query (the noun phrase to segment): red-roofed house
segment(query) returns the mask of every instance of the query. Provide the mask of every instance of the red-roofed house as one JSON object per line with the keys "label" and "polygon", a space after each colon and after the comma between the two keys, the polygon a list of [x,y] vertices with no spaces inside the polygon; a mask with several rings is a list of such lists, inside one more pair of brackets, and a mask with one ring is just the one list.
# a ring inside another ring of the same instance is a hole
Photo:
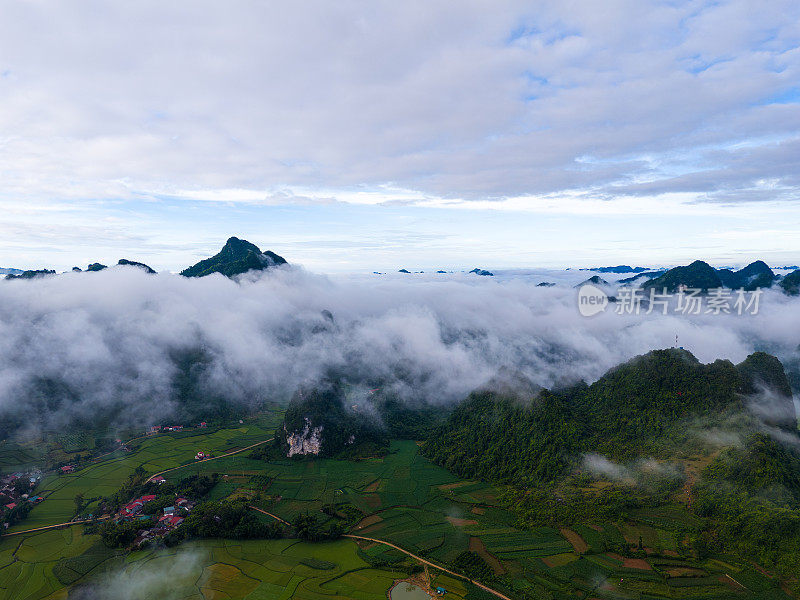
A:
{"label": "red-roofed house", "polygon": [[16,503],[12,503],[6,504],[5,507],[10,510],[12,510],[16,507]]}
{"label": "red-roofed house", "polygon": [[149,502],[155,499],[157,497],[154,495],[145,495],[135,500],[124,506],[121,512],[127,515],[132,515],[136,514],[141,511],[145,503]]}
{"label": "red-roofed house", "polygon": [[123,512],[129,515],[137,514],[142,508],[144,503],[143,504],[140,500],[136,500],[123,507],[122,513]]}
{"label": "red-roofed house", "polygon": [[61,466],[61,472],[64,473],[72,473],[75,471],[75,467],[72,465]]}

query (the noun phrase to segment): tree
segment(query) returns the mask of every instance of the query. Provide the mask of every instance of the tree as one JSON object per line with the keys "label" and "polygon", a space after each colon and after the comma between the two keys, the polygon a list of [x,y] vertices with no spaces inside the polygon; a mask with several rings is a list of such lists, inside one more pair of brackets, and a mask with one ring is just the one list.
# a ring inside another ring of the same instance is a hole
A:
{"label": "tree", "polygon": [[14,487],[16,494],[21,495],[21,494],[29,492],[31,486],[29,480],[25,477],[21,477],[14,482]]}
{"label": "tree", "polygon": [[74,496],[75,512],[76,515],[80,513],[84,506],[84,493],[79,493]]}

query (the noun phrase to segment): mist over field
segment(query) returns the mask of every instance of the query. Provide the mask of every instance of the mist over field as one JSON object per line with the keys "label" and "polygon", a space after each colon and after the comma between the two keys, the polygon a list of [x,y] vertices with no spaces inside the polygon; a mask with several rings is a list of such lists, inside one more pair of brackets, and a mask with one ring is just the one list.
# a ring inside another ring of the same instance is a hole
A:
{"label": "mist over field", "polygon": [[[117,267],[94,273],[73,273],[25,281],[0,281],[0,417],[22,432],[61,427],[75,420],[91,421],[111,411],[115,425],[143,425],[175,414],[179,377],[192,376],[197,394],[210,403],[224,401],[251,409],[266,401],[286,402],[299,385],[312,383],[329,374],[345,375],[350,382],[389,388],[405,399],[444,403],[457,401],[479,386],[524,381],[534,386],[559,386],[583,379],[591,382],[618,363],[650,350],[680,344],[704,362],[723,358],[738,362],[757,349],[772,352],[790,366],[797,361],[800,300],[766,290],[757,315],[616,315],[613,304],[602,314],[588,319],[578,313],[574,285],[592,273],[572,271],[507,271],[488,278],[463,273],[323,276],[293,266],[245,275],[234,281],[218,275],[194,279],[166,273],[151,276],[136,268]],[[540,281],[557,282],[556,287],[538,287]]]}

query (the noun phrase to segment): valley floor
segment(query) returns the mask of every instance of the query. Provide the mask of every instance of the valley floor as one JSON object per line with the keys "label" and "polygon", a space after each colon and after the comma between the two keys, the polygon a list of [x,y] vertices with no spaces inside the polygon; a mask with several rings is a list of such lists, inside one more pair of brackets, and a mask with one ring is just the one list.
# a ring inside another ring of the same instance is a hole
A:
{"label": "valley floor", "polygon": [[[174,468],[165,477],[220,473],[220,479],[209,498],[246,497],[256,508],[291,522],[301,512],[320,515],[323,507],[351,520],[350,535],[387,542],[350,539],[310,544],[293,540],[203,540],[188,542],[174,548],[127,552],[105,548],[97,535],[84,534],[82,524],[0,538],[0,598],[34,600],[73,598],[232,599],[318,600],[323,598],[384,599],[396,580],[425,576],[417,561],[390,545],[453,571],[479,580],[510,598],[578,599],[730,598],[776,600],[789,598],[767,574],[738,557],[718,556],[699,561],[680,553],[682,532],[695,518],[680,503],[633,512],[621,523],[589,522],[568,529],[544,527],[528,530],[518,528],[515,514],[500,502],[504,490],[482,482],[464,481],[420,456],[416,442],[394,440],[387,456],[354,462],[318,459],[265,461],[252,459],[244,452],[199,463],[193,459],[198,450],[219,456],[270,438],[281,415],[274,413],[234,428],[164,434],[136,441],[129,452],[114,453],[69,475],[47,475],[37,492],[46,499],[32,510],[27,520],[14,528],[17,532],[70,521],[74,511],[73,497],[80,492],[88,499],[113,493],[139,464],[152,474]],[[428,585],[447,589],[446,597],[456,600],[483,600],[488,594],[454,576],[428,567]],[[474,577],[462,563],[467,550],[479,556],[489,578]],[[626,543],[642,546],[642,558],[628,558],[610,549]]]}

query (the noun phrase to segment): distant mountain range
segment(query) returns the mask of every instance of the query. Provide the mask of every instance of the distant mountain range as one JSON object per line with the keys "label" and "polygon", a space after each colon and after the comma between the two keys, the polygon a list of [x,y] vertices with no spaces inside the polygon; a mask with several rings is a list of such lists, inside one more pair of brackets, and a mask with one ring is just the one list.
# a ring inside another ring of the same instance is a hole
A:
{"label": "distant mountain range", "polygon": [[672,268],[644,283],[643,288],[648,289],[653,288],[657,290],[665,289],[669,292],[675,292],[682,286],[706,291],[718,288],[742,289],[750,291],[760,288],[769,288],[776,282],[786,293],[797,294],[800,281],[800,270],[795,271],[783,277],[778,276],[767,264],[760,260],[756,261],[737,271],[729,269],[715,269],[702,260],[697,260],[688,265]]}
{"label": "distant mountain range", "polygon": [[56,274],[54,270],[42,269],[40,270],[29,270],[23,271],[18,274],[12,273],[6,275],[5,279],[9,280],[14,279],[32,279],[36,277]]}
{"label": "distant mountain range", "polygon": [[[215,273],[219,273],[228,277],[232,277],[253,270],[263,270],[288,263],[284,258],[270,251],[263,252],[255,245],[247,241],[234,237],[230,237],[219,253],[210,258],[201,261],[181,272],[185,277],[201,277]],[[28,279],[57,274],[54,270],[44,269],[23,271],[18,269],[5,268],[0,270],[0,275],[5,274],[5,279]],[[150,274],[156,274],[155,270],[143,263],[122,258],[118,261],[117,266],[130,266],[139,268]],[[85,270],[78,267],[73,267],[72,272],[96,272],[104,270],[109,267],[97,261],[88,265]]]}
{"label": "distant mountain range", "polygon": [[[743,289],[749,292],[758,288],[768,288],[777,283],[787,293],[793,295],[800,293],[800,269],[796,266],[777,267],[781,270],[794,270],[784,277],[777,274],[763,261],[758,260],[739,270],[724,268],[715,269],[702,260],[697,260],[688,265],[665,269],[648,271],[642,267],[631,267],[626,265],[580,269],[584,271],[591,271],[603,273],[632,273],[632,276],[620,279],[615,283],[622,284],[631,284],[643,281],[642,288],[665,289],[670,292],[675,292],[681,286],[698,289],[705,291],[717,288]],[[591,283],[594,278],[590,278],[586,283]]]}
{"label": "distant mountain range", "polygon": [[[643,281],[642,288],[675,292],[682,286],[706,291],[718,288],[743,289],[749,291],[776,285],[788,295],[800,295],[800,268],[784,276],[776,274],[764,261],[758,260],[739,270],[727,268],[716,269],[702,260],[697,260],[688,265],[675,267],[667,270],[648,270],[644,267],[624,265],[584,268],[578,270],[614,274],[633,274],[629,277],[619,279],[616,284],[636,284]],[[201,261],[181,271],[181,275],[188,277],[202,277],[216,273],[232,277],[254,270],[260,271],[287,264],[286,259],[271,251],[263,251],[251,242],[231,236],[217,254]],[[5,279],[28,279],[56,274],[52,269],[24,270],[10,268],[0,268],[0,275],[5,275]],[[157,272],[144,263],[121,258],[116,265],[138,267],[151,274]],[[85,272],[94,272],[108,269],[106,265],[96,262],[88,265]],[[582,282],[603,285],[612,285],[595,275]],[[480,268],[474,268],[468,273],[483,276],[493,276],[493,272]],[[400,273],[412,273],[406,269],[400,269]],[[82,272],[80,268],[74,266],[73,271]],[[782,271],[792,267],[781,267]],[[548,283],[542,282],[542,288]]]}
{"label": "distant mountain range", "polygon": [[617,274],[632,273],[641,273],[647,271],[647,268],[643,267],[632,267],[628,265],[621,265],[617,266],[612,266],[589,268],[581,268],[580,271],[591,271],[603,273],[613,273]]}
{"label": "distant mountain range", "polygon": [[662,275],[667,271],[664,269],[660,270],[640,272],[630,277],[625,278],[618,280],[618,283],[629,283],[633,282],[637,280],[652,279]]}

